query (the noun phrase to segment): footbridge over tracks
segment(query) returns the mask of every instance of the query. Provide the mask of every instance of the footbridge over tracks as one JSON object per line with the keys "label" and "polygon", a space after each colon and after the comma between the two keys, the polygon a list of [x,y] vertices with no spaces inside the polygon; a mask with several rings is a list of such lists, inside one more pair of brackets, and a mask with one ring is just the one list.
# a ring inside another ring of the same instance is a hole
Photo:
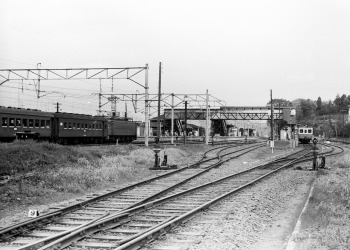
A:
{"label": "footbridge over tracks", "polygon": [[[271,120],[271,110],[269,107],[259,106],[244,106],[240,107],[232,106],[224,106],[214,109],[209,109],[209,119],[212,120]],[[276,107],[273,111],[273,120],[285,120],[289,124],[296,124],[296,118],[295,107]],[[186,109],[187,116],[187,120],[206,120],[206,109]],[[174,109],[174,120],[185,120],[185,109]],[[172,109],[164,109],[164,119],[172,119]]]}

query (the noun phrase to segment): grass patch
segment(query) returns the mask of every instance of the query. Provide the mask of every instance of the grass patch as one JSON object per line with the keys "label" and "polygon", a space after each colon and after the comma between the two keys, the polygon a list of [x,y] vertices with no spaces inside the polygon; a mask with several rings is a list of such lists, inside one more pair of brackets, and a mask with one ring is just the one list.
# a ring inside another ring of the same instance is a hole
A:
{"label": "grass patch", "polygon": [[[0,143],[0,149],[2,153],[0,156],[0,173],[9,173],[12,177],[27,176],[20,181],[12,181],[1,187],[0,200],[0,208],[4,206],[8,208],[26,204],[41,203],[47,203],[51,199],[62,194],[67,194],[80,195],[97,191],[109,188],[116,188],[126,183],[142,180],[156,173],[148,169],[154,165],[154,153],[151,148],[141,147],[133,145],[78,147],[64,146],[45,142],[21,141],[23,142],[4,143]],[[183,148],[181,147],[172,147],[168,146],[162,150],[160,155],[162,161],[165,151],[168,156],[168,163],[171,164],[183,165],[192,160],[191,156],[203,150],[209,146],[202,145],[194,145]]]}
{"label": "grass patch", "polygon": [[309,205],[306,212],[302,218],[302,229],[295,241],[299,241],[299,249],[350,249],[350,190],[350,158],[347,154],[342,156],[334,158],[326,165],[331,166],[331,170],[323,170],[319,171],[318,177],[315,183],[313,194],[310,198]]}

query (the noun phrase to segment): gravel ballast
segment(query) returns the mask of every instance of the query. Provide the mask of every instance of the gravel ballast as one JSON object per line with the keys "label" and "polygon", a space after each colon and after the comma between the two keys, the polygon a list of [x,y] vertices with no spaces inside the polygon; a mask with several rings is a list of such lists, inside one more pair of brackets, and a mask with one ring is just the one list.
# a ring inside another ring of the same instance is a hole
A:
{"label": "gravel ballast", "polygon": [[[276,174],[269,178],[223,201],[197,216],[182,226],[177,228],[173,232],[143,249],[166,249],[163,247],[170,247],[195,250],[204,249],[283,249],[289,235],[293,230],[296,221],[307,197],[310,185],[315,176],[315,172],[300,170],[288,169]],[[232,168],[243,168],[238,159],[225,165]],[[191,235],[190,232],[198,234]]]}

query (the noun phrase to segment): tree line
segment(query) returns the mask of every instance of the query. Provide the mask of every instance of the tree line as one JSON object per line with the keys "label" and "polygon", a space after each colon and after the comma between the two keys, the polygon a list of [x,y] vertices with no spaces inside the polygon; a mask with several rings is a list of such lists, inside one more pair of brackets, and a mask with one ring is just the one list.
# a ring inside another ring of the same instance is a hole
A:
{"label": "tree line", "polygon": [[[341,95],[337,94],[334,100],[330,100],[324,101],[319,96],[316,101],[309,99],[298,99],[291,101],[283,99],[272,99],[274,107],[290,107],[292,106],[296,108],[296,115],[297,123],[303,126],[313,127],[316,135],[321,135],[327,138],[332,137],[350,137],[350,123],[346,124],[348,111],[349,111],[350,99],[350,95],[347,96],[346,94]],[[271,102],[267,103],[270,104]]]}

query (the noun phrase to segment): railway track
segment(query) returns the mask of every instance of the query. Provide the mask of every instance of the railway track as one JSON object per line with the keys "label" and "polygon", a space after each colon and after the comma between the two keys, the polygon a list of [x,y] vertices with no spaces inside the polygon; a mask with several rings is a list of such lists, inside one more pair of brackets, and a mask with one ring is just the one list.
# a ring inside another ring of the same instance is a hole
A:
{"label": "railway track", "polygon": [[[135,249],[149,239],[161,234],[193,216],[198,212],[208,207],[214,203],[226,197],[247,187],[285,167],[300,158],[306,155],[306,149],[283,158],[284,162],[281,161],[262,165],[227,176],[215,179],[200,185],[195,186],[185,190],[183,186],[172,192],[169,196],[105,217],[105,219],[76,231],[45,246],[40,249],[62,249],[67,247],[75,249],[83,248],[84,249],[104,248],[115,249]],[[229,161],[228,158],[223,161]]]}
{"label": "railway track", "polygon": [[[90,249],[103,248],[120,250],[123,249],[136,249],[146,242],[153,239],[158,236],[163,234],[205,209],[228,196],[238,192],[273,174],[282,169],[288,167],[309,154],[308,149],[300,151],[283,158],[283,160],[275,161],[233,174],[184,191],[175,191],[172,195],[126,210],[121,213],[112,215],[92,225],[72,233],[39,249],[62,249],[68,247],[71,249]],[[334,151],[329,153],[336,154]],[[341,153],[340,149],[337,153]]]}
{"label": "railway track", "polygon": [[[308,154],[304,152],[297,152],[281,159],[238,173],[223,177],[218,175],[218,171],[204,171],[213,168],[237,156],[231,156],[232,152],[224,152],[231,147],[223,146],[206,153],[200,161],[188,167],[188,170],[202,170],[201,178],[190,178],[179,185],[175,184],[166,192],[162,192],[162,195],[169,193],[167,197],[150,202],[146,202],[160,196],[158,195],[149,198],[154,194],[152,190],[141,195],[142,202],[131,200],[132,194],[131,190],[121,194],[118,199],[101,200],[79,210],[55,216],[59,217],[38,229],[32,228],[30,232],[18,229],[17,238],[13,239],[6,237],[8,241],[1,246],[10,249],[37,249],[41,246],[45,249],[60,249],[67,246],[78,248],[93,248],[97,247],[114,248],[119,246],[123,249],[135,241],[140,242],[144,241],[150,233],[159,234],[159,230],[163,233],[163,227],[170,228],[178,222],[179,218],[188,218],[183,216],[191,211],[199,211],[218,200],[214,198],[228,193],[228,188],[239,187],[234,190],[238,191],[245,186],[250,185],[284,167],[287,163],[300,161],[300,153],[304,158]],[[52,245],[44,245],[58,238]],[[121,207],[121,199],[127,206]],[[165,182],[159,182],[160,186],[164,186]],[[250,147],[245,151],[255,150]],[[135,203],[130,206],[130,200]],[[238,186],[244,182],[241,188]]]}
{"label": "railway track", "polygon": [[175,188],[180,186],[222,164],[225,157],[235,158],[262,146],[261,144],[253,145],[240,145],[220,146],[205,153],[202,159],[194,164],[188,166],[127,187],[114,191],[110,191],[104,194],[93,197],[86,197],[77,203],[67,207],[59,207],[53,211],[40,217],[6,228],[0,230],[0,237],[2,241],[0,248],[5,247],[9,249],[37,249],[37,247],[80,228],[86,226],[104,218],[111,213],[119,213],[124,210],[134,207],[166,194]]}

